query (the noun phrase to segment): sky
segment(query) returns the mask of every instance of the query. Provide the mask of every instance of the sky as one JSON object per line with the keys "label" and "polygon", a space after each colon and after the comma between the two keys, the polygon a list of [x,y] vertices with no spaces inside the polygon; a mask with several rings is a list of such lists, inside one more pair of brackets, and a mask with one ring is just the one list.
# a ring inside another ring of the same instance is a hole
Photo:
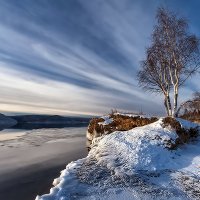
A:
{"label": "sky", "polygon": [[[156,11],[159,6],[164,6],[187,18],[191,31],[200,37],[200,23],[199,18],[200,0],[169,0],[165,1],[151,0],[49,0],[0,0],[0,112],[8,114],[14,113],[19,114],[29,113],[71,115],[98,115],[109,113],[112,108],[127,112],[134,112],[141,111],[152,114],[164,115],[163,102],[163,97],[143,91],[138,85],[136,78],[137,72],[140,68],[140,61],[144,59],[145,49],[150,43],[152,30],[156,22],[155,17]],[[180,102],[190,98],[193,92],[200,90],[200,86],[198,82],[199,76],[194,76],[180,92]]]}

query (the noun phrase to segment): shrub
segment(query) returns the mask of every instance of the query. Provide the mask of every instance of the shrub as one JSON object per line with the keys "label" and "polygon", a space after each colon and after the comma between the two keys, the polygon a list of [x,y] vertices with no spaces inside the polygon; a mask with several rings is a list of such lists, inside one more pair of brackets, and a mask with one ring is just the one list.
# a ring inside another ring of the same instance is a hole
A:
{"label": "shrub", "polygon": [[163,122],[163,126],[164,128],[168,126],[169,126],[175,130],[176,130],[176,131],[181,129],[181,124],[174,118],[170,117],[166,117],[161,121]]}
{"label": "shrub", "polygon": [[93,118],[90,122],[88,128],[88,132],[92,134],[94,134],[94,130],[95,131],[97,132],[99,136],[106,134],[109,134],[115,131],[127,131],[131,129],[139,126],[143,126],[149,124],[158,120],[158,119],[154,117],[150,118],[143,118],[139,116],[130,116],[118,114],[113,112],[109,116],[109,118],[111,118],[114,120],[109,124],[105,125],[99,124],[99,122],[103,122],[105,120],[102,118]]}
{"label": "shrub", "polygon": [[176,131],[177,136],[178,136],[174,143],[172,141],[168,141],[168,148],[173,150],[177,148],[179,146],[185,143],[187,143],[193,138],[197,137],[198,135],[198,127],[186,129],[181,127],[180,121],[179,123],[175,118],[169,117],[167,117],[162,120],[163,122],[163,127],[169,127],[169,126]]}
{"label": "shrub", "polygon": [[91,118],[88,128],[88,132],[93,133],[95,129],[97,132],[102,131],[102,129],[100,125],[99,126],[99,122],[103,122],[106,121],[102,118],[93,118],[92,120]]}

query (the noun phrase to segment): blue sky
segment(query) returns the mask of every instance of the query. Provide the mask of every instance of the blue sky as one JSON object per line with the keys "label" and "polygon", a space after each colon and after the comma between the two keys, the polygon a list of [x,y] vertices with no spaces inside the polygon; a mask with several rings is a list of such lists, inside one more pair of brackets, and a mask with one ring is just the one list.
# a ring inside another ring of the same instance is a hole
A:
{"label": "blue sky", "polygon": [[[136,73],[140,66],[140,62],[144,57],[145,48],[150,44],[150,38],[153,27],[155,23],[155,14],[158,6],[166,6],[187,18],[190,25],[191,31],[200,36],[200,24],[199,17],[200,2],[197,0],[170,0],[166,1],[150,0],[143,1],[139,0],[29,0],[0,0],[0,88],[1,92],[0,99],[0,112],[7,113],[41,113],[66,115],[77,114],[99,114],[108,113],[111,108],[127,111],[137,111],[142,109],[145,113],[160,114],[164,113],[162,96],[156,96],[145,92],[137,86]],[[185,88],[180,91],[180,102],[190,97],[193,91],[200,90],[198,80],[199,76],[194,76],[187,84]]]}

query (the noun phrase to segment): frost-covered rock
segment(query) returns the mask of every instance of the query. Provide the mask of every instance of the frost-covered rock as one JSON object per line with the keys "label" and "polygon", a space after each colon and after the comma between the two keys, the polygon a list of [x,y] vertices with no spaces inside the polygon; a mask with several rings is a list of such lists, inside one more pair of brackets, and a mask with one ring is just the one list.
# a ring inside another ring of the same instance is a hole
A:
{"label": "frost-covered rock", "polygon": [[[75,199],[88,200],[100,200],[104,199],[109,200],[127,199],[126,200],[137,199],[178,199],[182,200],[195,199],[200,199],[200,137],[194,138],[187,144],[180,146],[175,150],[168,149],[168,141],[175,142],[178,136],[175,130],[168,126],[163,126],[163,122],[161,118],[160,120],[142,127],[137,127],[127,131],[116,131],[110,134],[99,137],[93,140],[92,148],[87,157],[83,159],[68,164],[65,170],[63,170],[60,177],[54,181],[54,186],[50,191],[50,193],[36,198],[38,200],[71,200]],[[188,128],[195,127],[198,125],[179,119],[178,120],[183,128]]]}

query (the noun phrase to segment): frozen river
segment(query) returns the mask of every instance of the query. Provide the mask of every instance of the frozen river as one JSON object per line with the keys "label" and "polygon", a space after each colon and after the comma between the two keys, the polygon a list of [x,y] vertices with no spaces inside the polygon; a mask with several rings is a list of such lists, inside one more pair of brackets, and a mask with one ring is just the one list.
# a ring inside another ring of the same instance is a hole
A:
{"label": "frozen river", "polygon": [[0,135],[0,199],[13,200],[34,200],[36,195],[42,193],[49,192],[49,189],[54,178],[58,177],[61,170],[64,169],[66,164],[72,161],[87,156],[87,151],[85,145],[85,139],[86,127],[70,127],[66,128],[36,129],[31,130],[11,129],[1,130]]}

